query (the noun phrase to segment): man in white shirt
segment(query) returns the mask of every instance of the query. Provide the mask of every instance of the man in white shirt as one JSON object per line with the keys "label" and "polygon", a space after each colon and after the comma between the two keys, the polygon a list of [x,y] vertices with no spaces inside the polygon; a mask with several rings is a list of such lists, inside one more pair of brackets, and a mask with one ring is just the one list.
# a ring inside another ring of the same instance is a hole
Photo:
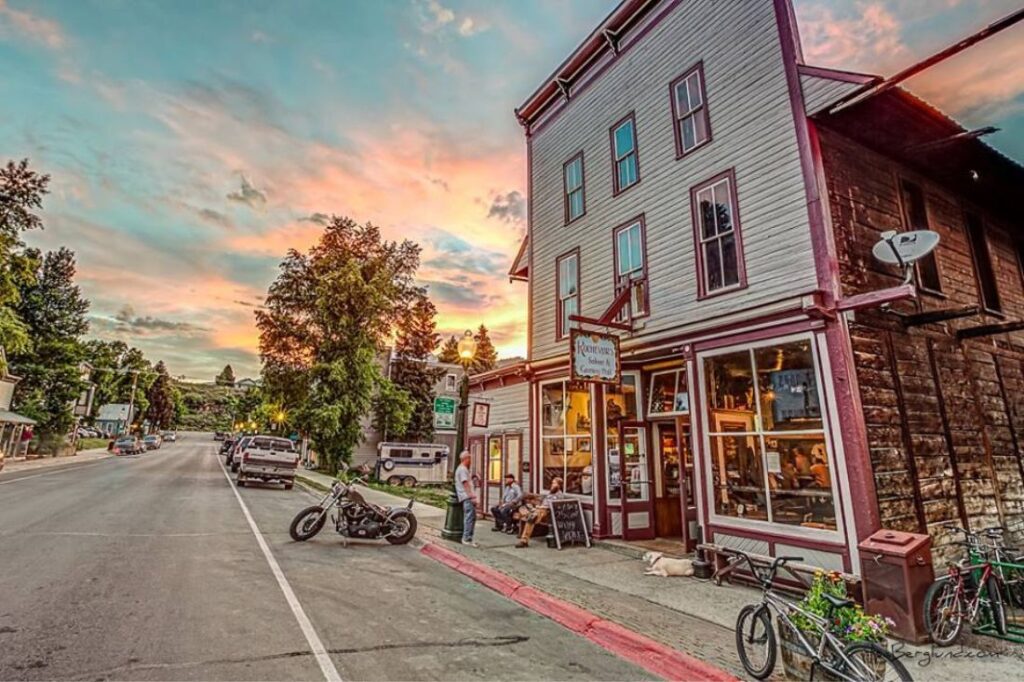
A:
{"label": "man in white shirt", "polygon": [[474,541],[474,534],[476,515],[477,494],[474,485],[473,476],[470,469],[471,455],[469,451],[463,450],[460,454],[460,463],[455,473],[455,487],[458,498],[463,506],[464,518],[462,544],[476,547],[480,546]]}

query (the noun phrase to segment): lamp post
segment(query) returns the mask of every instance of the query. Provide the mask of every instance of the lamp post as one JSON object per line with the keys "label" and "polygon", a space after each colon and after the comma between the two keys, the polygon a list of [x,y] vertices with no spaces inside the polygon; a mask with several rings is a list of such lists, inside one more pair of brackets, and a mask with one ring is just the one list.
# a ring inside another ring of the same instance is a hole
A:
{"label": "lamp post", "polygon": [[[459,359],[464,371],[460,385],[460,402],[457,409],[456,417],[457,421],[456,450],[453,464],[458,461],[465,446],[465,412],[468,407],[469,370],[477,349],[477,343],[471,331],[467,330],[457,344]],[[448,501],[445,524],[441,534],[444,539],[456,541],[461,539],[463,531],[463,504],[459,500],[453,476],[452,492]]]}
{"label": "lamp post", "polygon": [[286,414],[283,408],[277,410],[273,417],[274,427],[275,432],[280,431],[286,419]]}

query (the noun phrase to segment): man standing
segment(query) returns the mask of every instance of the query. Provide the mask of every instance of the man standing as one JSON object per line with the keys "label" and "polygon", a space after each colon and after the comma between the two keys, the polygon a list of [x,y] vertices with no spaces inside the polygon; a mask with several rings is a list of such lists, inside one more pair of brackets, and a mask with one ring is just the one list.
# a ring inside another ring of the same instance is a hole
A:
{"label": "man standing", "polygon": [[480,546],[473,540],[475,527],[477,498],[470,467],[471,455],[468,450],[463,450],[460,454],[460,463],[455,473],[455,485],[458,498],[463,506],[464,518],[462,544],[476,547]]}
{"label": "man standing", "polygon": [[525,548],[529,546],[529,542],[536,524],[546,522],[550,516],[552,502],[565,497],[562,491],[562,480],[559,476],[552,479],[550,489],[544,497],[541,506],[531,511],[525,522],[519,541],[516,546],[518,548]]}
{"label": "man standing", "polygon": [[510,532],[512,525],[512,521],[511,516],[522,497],[522,490],[516,481],[515,476],[510,473],[505,476],[505,486],[501,504],[491,508],[491,512],[495,521],[495,525],[492,531],[503,531]]}

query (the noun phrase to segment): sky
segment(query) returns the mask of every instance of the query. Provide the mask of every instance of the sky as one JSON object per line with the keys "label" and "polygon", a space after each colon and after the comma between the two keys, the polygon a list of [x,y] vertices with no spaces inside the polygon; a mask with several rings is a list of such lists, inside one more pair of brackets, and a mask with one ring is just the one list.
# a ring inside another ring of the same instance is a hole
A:
{"label": "sky", "polygon": [[[91,302],[90,336],[127,341],[167,364],[172,374],[208,381],[228,362],[239,377],[259,374],[258,338],[253,315],[288,248],[306,249],[316,241],[328,214],[377,223],[387,239],[414,239],[424,250],[419,276],[439,310],[439,330],[446,335],[487,324],[502,356],[525,354],[526,285],[508,282],[507,271],[525,230],[525,141],[512,112],[615,6],[618,0],[101,0],[0,0],[0,161],[28,157],[35,168],[52,176],[42,231],[25,239],[41,249],[67,245],[78,254],[78,282]],[[807,63],[889,75],[1017,8],[1020,0],[795,0]],[[1015,159],[1024,160],[1024,37],[1020,25],[909,82],[907,86],[968,126],[995,125],[1003,129],[987,141]]]}

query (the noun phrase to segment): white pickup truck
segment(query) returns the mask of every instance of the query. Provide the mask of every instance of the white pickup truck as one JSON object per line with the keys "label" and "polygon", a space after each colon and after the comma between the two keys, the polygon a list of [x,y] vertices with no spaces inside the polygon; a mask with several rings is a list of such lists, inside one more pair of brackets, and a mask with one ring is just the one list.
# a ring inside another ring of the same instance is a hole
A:
{"label": "white pickup truck", "polygon": [[286,490],[292,488],[299,458],[290,439],[268,436],[256,436],[251,438],[235,456],[239,461],[236,484],[243,488],[246,482],[254,480],[282,482]]}

